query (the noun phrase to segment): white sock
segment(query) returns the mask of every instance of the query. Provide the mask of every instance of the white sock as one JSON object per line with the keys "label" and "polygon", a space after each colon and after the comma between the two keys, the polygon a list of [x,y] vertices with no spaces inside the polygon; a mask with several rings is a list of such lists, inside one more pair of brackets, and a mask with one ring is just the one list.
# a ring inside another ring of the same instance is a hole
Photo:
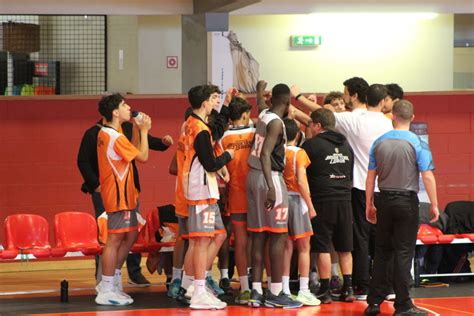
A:
{"label": "white sock", "polygon": [[339,275],[338,270],[338,263],[335,263],[331,265],[331,276],[337,276]]}
{"label": "white sock", "polygon": [[104,291],[112,291],[114,287],[114,276],[108,276],[102,275],[101,288]]}
{"label": "white sock", "polygon": [[239,276],[240,282],[241,292],[243,292],[247,290],[249,290],[249,285],[248,276],[241,276],[240,278]]}
{"label": "white sock", "polygon": [[267,276],[267,288],[270,289],[271,287],[271,276]]}
{"label": "white sock", "polygon": [[220,269],[221,277],[221,279],[229,278],[228,273],[228,269]]}
{"label": "white sock", "polygon": [[194,280],[194,289],[193,296],[196,295],[200,295],[204,293],[205,293],[205,280]]}
{"label": "white sock", "polygon": [[283,291],[284,293],[289,295],[291,294],[289,286],[289,278],[290,280],[289,276],[282,276],[282,283]]}
{"label": "white sock", "polygon": [[308,290],[309,288],[309,278],[307,277],[300,277],[300,288],[299,286],[300,291],[303,290]]}
{"label": "white sock", "polygon": [[115,269],[114,276],[114,277],[116,280],[121,282],[122,280],[122,274],[120,269]]}
{"label": "white sock", "polygon": [[178,279],[182,279],[182,273],[183,269],[173,267],[172,270],[173,271],[172,274],[172,280]]}
{"label": "white sock", "polygon": [[278,283],[271,283],[271,293],[274,295],[278,296],[282,290],[282,283],[280,282]]}
{"label": "white sock", "polygon": [[259,293],[259,294],[263,294],[262,283],[260,282],[252,282],[252,289],[253,289]]}
{"label": "white sock", "polygon": [[186,272],[183,272],[182,285],[183,288],[187,290],[188,289],[190,285],[192,285],[194,280],[194,276],[190,276],[186,275]]}

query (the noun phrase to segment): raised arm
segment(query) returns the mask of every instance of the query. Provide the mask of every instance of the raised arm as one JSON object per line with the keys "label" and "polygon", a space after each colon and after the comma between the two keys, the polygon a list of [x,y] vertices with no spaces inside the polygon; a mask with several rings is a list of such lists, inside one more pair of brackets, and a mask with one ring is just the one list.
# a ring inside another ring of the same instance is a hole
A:
{"label": "raised arm", "polygon": [[312,101],[307,98],[302,94],[301,93],[299,87],[295,85],[294,85],[290,87],[291,95],[296,98],[297,101],[301,104],[308,110],[312,112],[322,107],[318,104],[314,101]]}

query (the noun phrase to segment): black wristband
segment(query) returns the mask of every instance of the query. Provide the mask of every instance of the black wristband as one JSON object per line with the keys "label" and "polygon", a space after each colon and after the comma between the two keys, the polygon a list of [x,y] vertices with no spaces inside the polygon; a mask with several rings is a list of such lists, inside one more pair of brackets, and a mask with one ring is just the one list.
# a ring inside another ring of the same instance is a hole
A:
{"label": "black wristband", "polygon": [[300,93],[294,98],[297,100],[303,95]]}

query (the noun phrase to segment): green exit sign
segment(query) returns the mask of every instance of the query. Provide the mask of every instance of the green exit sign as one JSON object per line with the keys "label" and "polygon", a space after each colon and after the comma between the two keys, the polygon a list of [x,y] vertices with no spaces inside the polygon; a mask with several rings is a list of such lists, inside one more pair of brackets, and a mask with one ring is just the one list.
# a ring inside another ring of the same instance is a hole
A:
{"label": "green exit sign", "polygon": [[313,47],[317,46],[321,44],[321,36],[311,35],[293,35],[295,36],[291,36],[291,46],[294,47]]}

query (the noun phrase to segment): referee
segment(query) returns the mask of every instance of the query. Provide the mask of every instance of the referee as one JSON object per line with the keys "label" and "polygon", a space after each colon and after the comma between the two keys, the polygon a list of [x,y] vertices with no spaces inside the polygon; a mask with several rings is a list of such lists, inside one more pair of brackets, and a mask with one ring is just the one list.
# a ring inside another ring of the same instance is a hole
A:
{"label": "referee", "polygon": [[[427,144],[419,139],[415,134],[409,131],[410,124],[414,117],[413,112],[413,106],[409,101],[401,100],[396,102],[393,108],[394,130],[386,133],[380,137],[374,142],[370,151],[368,173],[366,183],[366,215],[369,222],[376,224],[375,257],[372,277],[367,300],[369,305],[365,311],[365,315],[378,315],[380,311],[380,306],[388,293],[388,279],[387,266],[394,259],[393,286],[396,295],[395,304],[395,315],[427,315],[427,313],[414,305],[409,296],[409,275],[415,249],[419,220],[419,203],[417,195],[419,188],[419,173],[421,173],[431,204],[431,221],[437,221],[439,214],[435,179],[433,173],[434,168],[431,152]],[[380,190],[380,203],[377,203],[378,209],[374,206],[374,189],[376,176]]]}

